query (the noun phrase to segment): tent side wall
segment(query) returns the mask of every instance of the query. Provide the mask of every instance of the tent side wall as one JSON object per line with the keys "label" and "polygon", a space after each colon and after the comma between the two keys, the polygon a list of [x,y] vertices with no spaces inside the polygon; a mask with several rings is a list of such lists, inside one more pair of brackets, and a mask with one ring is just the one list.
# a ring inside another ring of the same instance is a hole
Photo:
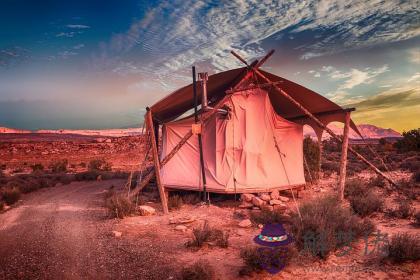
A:
{"label": "tent side wall", "polygon": [[[203,142],[207,189],[212,192],[230,193],[257,192],[262,192],[274,189],[283,189],[305,184],[303,172],[303,135],[302,126],[286,120],[276,114],[272,106],[267,93],[260,89],[256,89],[233,94],[225,104],[232,108],[230,120],[217,114],[209,120],[203,128]],[[198,142],[197,136],[192,136],[187,143],[162,170],[162,180],[167,188],[201,190],[201,185]],[[163,147],[162,156],[165,156],[190,129],[194,119],[191,118],[165,124],[163,131]]]}

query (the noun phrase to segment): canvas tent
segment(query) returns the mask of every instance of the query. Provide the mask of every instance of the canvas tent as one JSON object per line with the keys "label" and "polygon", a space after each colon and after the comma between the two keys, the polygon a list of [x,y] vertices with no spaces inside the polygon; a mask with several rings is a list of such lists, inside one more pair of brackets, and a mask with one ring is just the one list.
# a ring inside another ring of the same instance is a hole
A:
{"label": "canvas tent", "polygon": [[[305,183],[303,171],[303,131],[302,126],[306,124],[313,127],[320,140],[325,129],[335,140],[342,143],[342,151],[339,182],[340,198],[343,199],[346,168],[347,150],[351,151],[355,156],[393,184],[394,182],[356,151],[348,146],[348,132],[350,128],[360,134],[350,118],[350,112],[354,109],[345,109],[315,92],[288,80],[265,71],[259,68],[274,51],[270,51],[263,59],[249,64],[237,54],[232,52],[246,67],[230,70],[207,77],[200,82],[203,89],[196,94],[195,82],[174,92],[147,109],[145,121],[155,168],[142,178],[130,195],[136,195],[155,176],[164,211],[168,212],[166,197],[166,191],[173,189],[186,189],[225,193],[266,192],[275,189],[290,189]],[[326,124],[336,120],[345,124],[342,137],[335,134]],[[197,101],[202,103],[201,109],[193,116],[183,117],[190,109],[197,108]],[[162,149],[159,150],[159,128],[162,128]],[[201,132],[195,134],[197,120],[201,125]],[[193,81],[197,77],[193,69]]]}

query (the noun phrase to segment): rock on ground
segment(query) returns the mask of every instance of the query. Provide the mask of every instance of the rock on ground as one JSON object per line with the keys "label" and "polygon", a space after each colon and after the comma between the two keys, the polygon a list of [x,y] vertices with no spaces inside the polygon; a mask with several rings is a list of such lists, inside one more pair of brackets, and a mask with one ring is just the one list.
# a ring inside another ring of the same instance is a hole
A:
{"label": "rock on ground", "polygon": [[265,201],[258,197],[253,197],[252,200],[253,205],[259,207],[260,207],[265,204]]}
{"label": "rock on ground", "polygon": [[241,197],[242,201],[249,202],[251,202],[254,196],[253,194],[242,194]]}
{"label": "rock on ground", "polygon": [[141,215],[144,216],[154,215],[156,212],[156,211],[153,207],[145,205],[142,205],[138,207],[138,209]]}
{"label": "rock on ground", "polygon": [[242,220],[238,225],[240,226],[238,227],[247,228],[252,226],[252,221],[251,223],[250,219],[244,219],[246,220]]}

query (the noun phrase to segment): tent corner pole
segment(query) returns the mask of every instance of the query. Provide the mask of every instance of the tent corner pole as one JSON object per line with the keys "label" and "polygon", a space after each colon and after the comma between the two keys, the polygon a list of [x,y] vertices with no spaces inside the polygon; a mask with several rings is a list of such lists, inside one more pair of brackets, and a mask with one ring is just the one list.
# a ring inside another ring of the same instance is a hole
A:
{"label": "tent corner pole", "polygon": [[339,192],[339,197],[340,201],[344,201],[344,192],[346,177],[347,158],[348,150],[348,144],[349,140],[348,138],[350,123],[350,112],[346,112],[345,115],[345,122],[343,134],[342,147],[341,152],[340,167],[339,182],[338,186]]}

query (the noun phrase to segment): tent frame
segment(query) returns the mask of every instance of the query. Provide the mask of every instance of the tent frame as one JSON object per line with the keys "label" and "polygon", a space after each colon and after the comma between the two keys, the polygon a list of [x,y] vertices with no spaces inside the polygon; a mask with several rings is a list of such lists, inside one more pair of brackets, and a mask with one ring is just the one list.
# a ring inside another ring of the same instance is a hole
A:
{"label": "tent frame", "polygon": [[[210,111],[201,111],[201,124],[205,122],[212,116],[218,112],[224,102],[223,101],[233,92],[240,90],[242,85],[252,77],[258,76],[265,82],[265,86],[269,86],[274,89],[294,104],[298,108],[302,111],[303,115],[298,118],[309,118],[314,121],[316,125],[326,131],[337,141],[342,144],[342,151],[340,163],[339,192],[339,197],[342,201],[344,197],[344,189],[346,173],[347,157],[347,152],[350,151],[360,160],[367,164],[374,172],[383,177],[392,184],[396,185],[394,181],[392,180],[369,161],[352,148],[348,146],[348,134],[350,126],[350,114],[352,110],[339,110],[345,114],[345,124],[343,136],[341,137],[336,134],[307,109],[287,93],[280,87],[278,82],[273,82],[264,75],[259,69],[275,51],[271,50],[268,54],[259,61],[255,61],[249,64],[238,54],[233,51],[230,53],[247,66],[247,73],[240,79],[236,82],[234,87],[226,92],[227,95],[220,100]],[[160,161],[157,150],[159,135],[159,129],[155,135],[152,110],[147,107],[146,117],[148,124],[146,127],[152,135],[154,169],[150,171],[130,194],[130,196],[134,196],[140,192],[150,181],[154,176],[156,179],[164,212],[166,214],[168,210],[166,193],[170,186],[166,187],[161,184],[160,169],[177,153],[193,134],[191,128],[186,134],[172,150]],[[293,186],[288,186],[288,190]],[[327,112],[322,114],[329,114]]]}

